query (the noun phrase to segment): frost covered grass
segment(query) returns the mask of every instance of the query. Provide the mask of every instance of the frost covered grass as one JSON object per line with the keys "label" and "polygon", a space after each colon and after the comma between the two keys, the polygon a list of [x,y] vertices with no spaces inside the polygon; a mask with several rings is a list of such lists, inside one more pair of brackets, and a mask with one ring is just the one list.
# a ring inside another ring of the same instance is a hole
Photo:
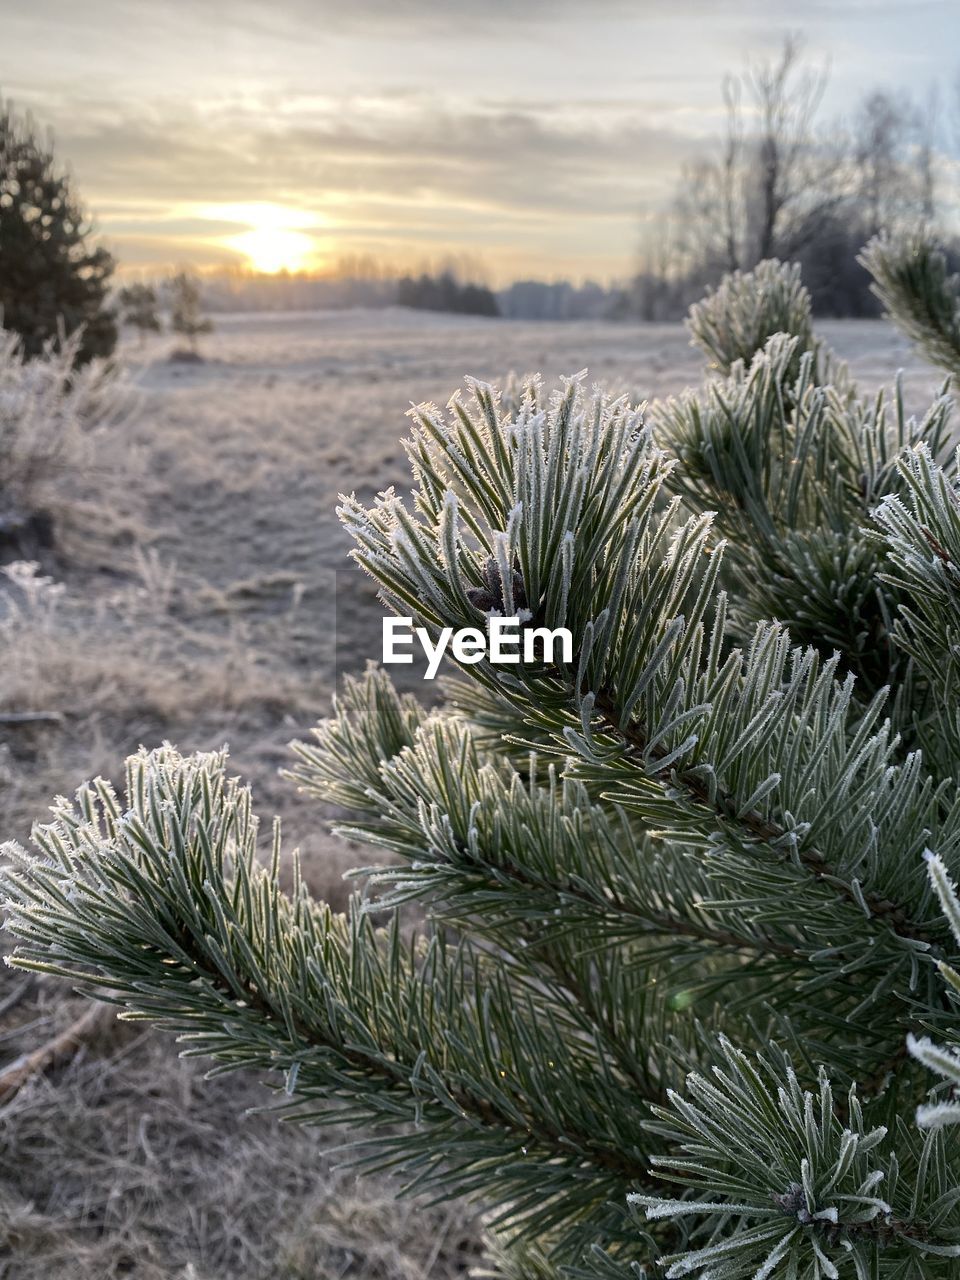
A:
{"label": "frost covered grass", "polygon": [[3,783],[3,816],[5,827],[24,830],[37,812],[36,788],[43,777],[58,791],[70,786],[76,771],[88,768],[108,776],[115,767],[118,743],[135,746],[144,739],[241,732],[289,706],[289,681],[264,671],[245,644],[242,618],[215,634],[192,626],[177,615],[180,590],[175,567],[136,547],[124,583],[90,603],[51,575],[36,561],[15,561],[3,567],[0,583],[5,612],[0,617],[0,643],[6,659],[0,668],[0,775]]}
{"label": "frost covered grass", "polygon": [[[387,1186],[360,1182],[319,1147],[316,1135],[301,1133],[262,1113],[226,1124],[218,1089],[194,1064],[176,1059],[147,1035],[115,1023],[55,1078],[38,1077],[4,1109],[4,1169],[0,1197],[0,1274],[13,1280],[54,1277],[58,1280],[106,1280],[129,1275],[141,1280],[317,1280],[340,1276],[368,1280],[414,1280],[463,1274],[477,1258],[479,1231],[476,1219],[451,1206],[429,1210],[414,1201],[398,1203]],[[71,1011],[48,992],[33,995],[34,1026],[62,1021]],[[229,1091],[236,1110],[263,1105],[263,1090],[254,1079],[237,1079]],[[350,1133],[326,1134],[327,1145],[350,1140]]]}
{"label": "frost covered grass", "polygon": [[[229,740],[233,770],[252,781],[259,810],[283,815],[289,846],[300,842],[311,888],[343,904],[342,871],[358,859],[322,831],[325,815],[276,776],[290,762],[285,745],[325,712],[337,675],[356,672],[379,651],[382,619],[371,592],[346,565],[347,542],[333,514],[338,493],[356,491],[363,500],[407,475],[399,439],[407,430],[404,410],[411,401],[445,401],[466,373],[498,380],[509,370],[542,369],[547,378],[581,369],[639,400],[673,393],[701,377],[701,363],[680,326],[535,325],[385,312],[220,317],[198,366],[168,363],[169,337],[124,354],[141,405],[108,450],[62,455],[39,448],[42,501],[70,499],[85,514],[59,552],[37,563],[8,563],[0,581],[0,714],[50,718],[0,724],[0,836],[20,838],[51,796],[98,772],[116,779],[128,752],[169,738],[185,751],[214,749]],[[461,1210],[394,1201],[393,1188],[339,1171],[317,1134],[282,1128],[268,1115],[236,1120],[244,1106],[263,1103],[258,1082],[236,1078],[228,1089],[210,1085],[167,1044],[110,1023],[71,1061],[0,1103],[0,1278],[175,1277],[179,1280],[295,1280],[340,1276],[379,1280],[445,1279],[464,1272],[475,1260],[479,1226]],[[904,364],[907,405],[919,408],[940,383],[887,324],[866,322],[818,326],[868,393]],[[57,986],[0,969],[0,1066],[69,1024],[82,1005]],[[81,433],[75,443],[87,448],[106,437]],[[43,415],[35,415],[37,443],[46,439]]]}
{"label": "frost covered grass", "polygon": [[41,514],[50,525],[49,536],[84,520],[92,505],[99,508],[102,527],[118,531],[122,514],[130,509],[128,499],[113,500],[104,479],[109,475],[116,480],[122,469],[129,480],[133,458],[124,435],[135,408],[135,394],[117,367],[95,360],[79,370],[73,368],[80,340],[71,338],[58,353],[51,346],[42,357],[24,362],[18,336],[0,330],[0,534],[15,544],[18,533],[30,520]]}

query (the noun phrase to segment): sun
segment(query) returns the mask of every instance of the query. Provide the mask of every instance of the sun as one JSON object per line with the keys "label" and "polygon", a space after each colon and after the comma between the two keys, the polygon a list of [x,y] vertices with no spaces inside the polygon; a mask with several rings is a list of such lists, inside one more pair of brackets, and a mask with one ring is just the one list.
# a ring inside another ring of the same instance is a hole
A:
{"label": "sun", "polygon": [[294,272],[310,268],[315,261],[317,244],[311,232],[323,221],[322,217],[302,208],[264,202],[241,204],[222,204],[205,208],[202,216],[219,221],[231,222],[247,229],[220,238],[220,243],[234,252],[241,254],[250,268],[256,272],[274,274],[284,271]]}
{"label": "sun", "polygon": [[231,238],[230,246],[244,254],[250,265],[255,271],[267,274],[273,274],[283,271],[295,272],[301,270],[309,263],[314,251],[314,241],[302,232],[285,227],[271,226],[261,226]]}

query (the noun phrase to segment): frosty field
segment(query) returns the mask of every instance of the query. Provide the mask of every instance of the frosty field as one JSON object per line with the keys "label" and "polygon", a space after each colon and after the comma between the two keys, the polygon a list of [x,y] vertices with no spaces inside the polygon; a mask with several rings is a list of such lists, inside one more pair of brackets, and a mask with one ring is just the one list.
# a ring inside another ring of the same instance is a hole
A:
{"label": "frosty field", "polygon": [[[701,379],[702,363],[680,326],[526,324],[391,311],[218,316],[198,364],[169,361],[170,337],[128,343],[121,352],[138,402],[129,426],[96,440],[95,465],[87,476],[68,478],[61,549],[42,560],[35,583],[0,578],[0,612],[9,659],[0,675],[0,707],[7,712],[49,712],[47,722],[10,729],[0,751],[0,836],[21,839],[52,797],[98,772],[118,780],[126,753],[168,738],[186,751],[230,744],[235,771],[250,779],[261,816],[283,815],[287,848],[299,843],[314,892],[344,902],[343,872],[355,855],[323,830],[327,819],[277,775],[287,762],[286,743],[326,712],[337,678],[378,653],[381,614],[371,591],[351,569],[334,510],[341,491],[367,499],[390,484],[405,489],[404,410],[413,401],[445,402],[467,374],[489,381],[540,369],[548,381],[580,370],[638,401],[668,396]],[[244,1109],[267,1100],[254,1080],[207,1082],[164,1041],[106,1020],[79,1055],[0,1102],[0,1278],[14,1280],[45,1276],[261,1280],[319,1276],[404,1278],[453,1276],[475,1260],[477,1225],[461,1208],[394,1205],[390,1187],[331,1170],[330,1139],[279,1128],[270,1117],[240,1118]],[[902,366],[907,408],[922,412],[941,382],[886,322],[825,322],[818,331],[851,366],[864,394],[874,394]],[[68,1026],[83,1006],[56,986],[4,970],[0,972],[0,1067]]]}

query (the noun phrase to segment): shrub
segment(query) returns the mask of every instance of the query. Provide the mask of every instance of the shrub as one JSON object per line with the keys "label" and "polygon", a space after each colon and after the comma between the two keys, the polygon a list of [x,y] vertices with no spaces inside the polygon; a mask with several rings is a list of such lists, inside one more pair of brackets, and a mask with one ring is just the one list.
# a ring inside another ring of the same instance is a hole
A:
{"label": "shrub", "polygon": [[19,335],[0,332],[0,535],[8,545],[29,534],[41,512],[50,529],[64,491],[80,472],[91,465],[97,454],[97,443],[100,433],[119,424],[129,411],[132,397],[116,372],[97,360],[80,369],[76,367],[84,336],[79,331],[59,344],[50,344],[34,359],[27,362]]}

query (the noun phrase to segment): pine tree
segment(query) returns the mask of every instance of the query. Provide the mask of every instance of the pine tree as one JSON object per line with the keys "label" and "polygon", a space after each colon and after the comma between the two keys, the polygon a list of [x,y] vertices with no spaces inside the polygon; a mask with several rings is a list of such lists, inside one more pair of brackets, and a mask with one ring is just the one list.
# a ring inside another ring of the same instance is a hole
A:
{"label": "pine tree", "polygon": [[[522,1280],[695,1276],[703,1280],[949,1280],[960,1265],[960,1151],[948,1128],[960,1114],[950,1090],[960,1082],[960,904],[952,887],[960,865],[960,501],[943,397],[918,422],[906,417],[899,394],[864,403],[845,370],[806,333],[768,334],[757,328],[759,350],[696,393],[643,413],[573,378],[549,393],[535,380],[502,404],[494,388],[474,381],[442,411],[428,404],[411,411],[412,507],[389,489],[370,507],[346,497],[339,514],[388,607],[436,634],[504,611],[536,626],[568,626],[576,642],[572,662],[466,665],[438,710],[398,694],[380,670],[346,683],[331,717],[295,748],[294,782],[344,814],[343,832],[376,850],[346,917],[310,897],[294,860],[292,891],[282,890],[279,829],[262,861],[250,791],[230,776],[223,753],[184,757],[168,746],[130,758],[123,796],[97,779],[34,831],[35,854],[12,847],[4,885],[20,967],[61,975],[180,1036],[186,1053],[213,1057],[218,1072],[251,1067],[271,1072],[291,1121],[364,1126],[359,1165],[402,1170],[409,1189],[477,1198],[491,1210],[494,1273]],[[713,296],[710,347],[733,351],[758,303],[750,277]],[[778,285],[804,307],[787,270]]]}
{"label": "pine tree", "polygon": [[141,346],[147,332],[159,332],[161,327],[157,311],[158,302],[156,292],[153,287],[138,282],[119,289],[117,300],[121,310],[121,321],[134,327],[138,330]]}
{"label": "pine tree", "polygon": [[51,148],[39,139],[31,122],[15,115],[9,103],[0,102],[0,326],[20,334],[25,356],[38,357],[50,342],[56,345],[82,327],[83,333],[77,356],[80,362],[112,354],[117,338],[115,319],[105,302],[115,261],[104,247],[89,245],[90,224],[67,175],[57,167]]}
{"label": "pine tree", "polygon": [[200,287],[195,277],[182,270],[170,280],[171,329],[187,338],[190,352],[196,356],[198,336],[211,331],[213,326],[210,320],[202,315]]}

